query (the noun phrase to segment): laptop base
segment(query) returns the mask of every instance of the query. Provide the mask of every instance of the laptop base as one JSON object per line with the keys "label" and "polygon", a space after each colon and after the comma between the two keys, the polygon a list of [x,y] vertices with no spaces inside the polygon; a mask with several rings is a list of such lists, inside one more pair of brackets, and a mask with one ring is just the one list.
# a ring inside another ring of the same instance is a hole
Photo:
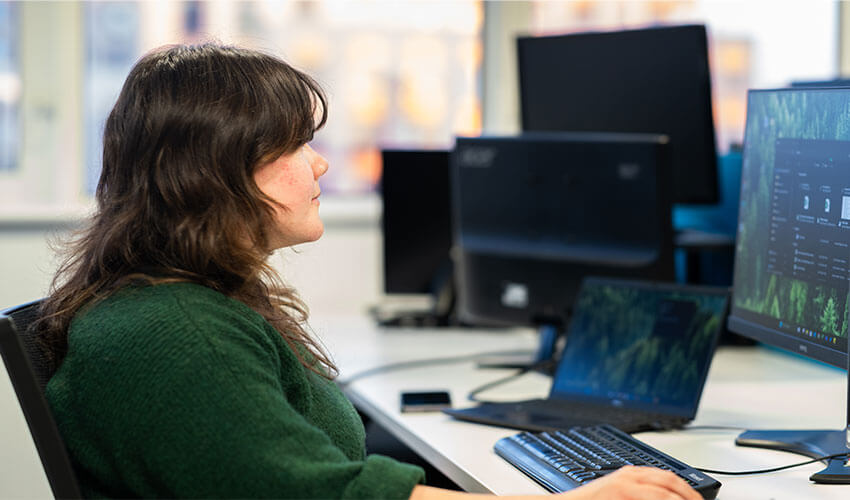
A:
{"label": "laptop base", "polygon": [[478,406],[464,409],[445,409],[443,412],[459,420],[537,432],[550,431],[580,426],[608,424],[628,433],[652,430],[661,430],[683,427],[689,419],[641,412],[627,409],[582,404],[573,406],[570,402],[547,399],[536,399],[524,401],[497,403],[484,403]]}

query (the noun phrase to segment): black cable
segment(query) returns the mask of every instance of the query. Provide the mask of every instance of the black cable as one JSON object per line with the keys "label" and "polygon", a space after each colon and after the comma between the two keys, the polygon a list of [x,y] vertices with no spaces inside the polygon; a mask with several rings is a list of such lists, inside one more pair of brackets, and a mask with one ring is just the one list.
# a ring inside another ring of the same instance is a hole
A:
{"label": "black cable", "polygon": [[846,457],[849,453],[840,453],[836,454],[818,457],[807,461],[773,468],[748,471],[721,471],[703,468],[695,467],[698,470],[709,474],[726,475],[743,475],[758,474],[774,472],[788,469],[826,460],[828,460],[840,457]]}
{"label": "black cable", "polygon": [[472,361],[482,357],[495,356],[518,355],[531,355],[533,351],[521,351],[512,350],[508,351],[493,351],[476,353],[465,355],[435,358],[430,358],[415,360],[392,363],[375,367],[358,372],[344,379],[336,382],[340,387],[344,388],[357,380],[378,374],[395,371],[426,366],[450,364]]}
{"label": "black cable", "polygon": [[[731,475],[735,476],[768,473],[775,472],[805,465],[848,455],[848,453],[837,453],[839,454],[828,455],[815,458],[802,462],[773,468],[747,471],[721,471],[697,467],[693,467],[698,470],[709,474],[726,475]],[[694,426],[689,426],[679,429],[668,429],[672,432],[677,432],[695,430],[717,430],[741,432],[748,429],[741,427],[714,425],[696,425]]]}
{"label": "black cable", "polygon": [[528,367],[522,368],[515,372],[507,376],[486,383],[475,388],[468,393],[467,398],[468,401],[479,403],[489,403],[492,401],[481,400],[475,397],[477,394],[491,388],[502,384],[517,378],[532,370],[530,366]]}
{"label": "black cable", "polygon": [[527,373],[547,366],[551,364],[551,360],[544,360],[522,368],[516,372],[507,376],[488,382],[473,389],[468,393],[467,398],[469,401],[479,403],[490,403],[494,401],[481,400],[476,397],[477,394],[484,391],[503,384],[515,379]]}

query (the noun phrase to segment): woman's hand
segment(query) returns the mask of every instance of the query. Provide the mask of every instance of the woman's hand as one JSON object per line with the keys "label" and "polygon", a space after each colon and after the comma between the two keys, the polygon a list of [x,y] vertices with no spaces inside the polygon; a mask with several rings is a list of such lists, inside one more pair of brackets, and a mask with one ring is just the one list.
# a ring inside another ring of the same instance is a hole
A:
{"label": "woman's hand", "polygon": [[[500,497],[506,500],[544,500],[548,498],[555,500],[702,500],[702,496],[672,472],[650,467],[625,466],[606,476],[592,481],[585,485],[570,491],[546,497],[539,495]],[[495,497],[491,495],[473,494],[430,487],[422,485],[416,485],[409,500],[482,500]]]}
{"label": "woman's hand", "polygon": [[564,500],[702,500],[702,496],[682,479],[672,472],[650,467],[625,466],[606,476],[592,481],[581,487],[561,495]]}

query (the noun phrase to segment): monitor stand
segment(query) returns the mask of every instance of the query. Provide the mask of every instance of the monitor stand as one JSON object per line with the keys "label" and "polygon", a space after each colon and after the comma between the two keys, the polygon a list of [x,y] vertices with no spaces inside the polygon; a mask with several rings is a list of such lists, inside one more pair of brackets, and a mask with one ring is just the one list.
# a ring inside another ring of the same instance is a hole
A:
{"label": "monitor stand", "polygon": [[558,341],[563,331],[554,325],[543,325],[538,328],[538,345],[533,354],[519,354],[515,356],[490,356],[480,359],[476,365],[480,368],[503,368],[532,369],[547,375],[553,375],[557,362],[556,354]]}
{"label": "monitor stand", "polygon": [[[772,449],[791,452],[815,458],[843,453],[850,453],[850,355],[848,355],[847,425],[845,430],[749,430],[739,435],[736,440],[736,445]],[[846,456],[829,459],[825,469],[810,476],[810,480],[817,483],[838,484],[850,484],[850,456]]]}
{"label": "monitor stand", "polygon": [[426,308],[390,311],[386,306],[377,305],[370,308],[370,313],[379,325],[387,327],[422,327],[431,328],[435,327],[462,326],[455,318],[455,287],[450,267],[437,272],[431,282],[429,294],[432,300],[432,304]]}

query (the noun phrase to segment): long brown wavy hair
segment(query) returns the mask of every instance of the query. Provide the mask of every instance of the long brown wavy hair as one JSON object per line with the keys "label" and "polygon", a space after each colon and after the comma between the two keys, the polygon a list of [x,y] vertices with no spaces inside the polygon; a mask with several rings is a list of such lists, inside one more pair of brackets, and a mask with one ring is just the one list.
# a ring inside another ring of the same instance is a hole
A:
{"label": "long brown wavy hair", "polygon": [[270,229],[275,227],[275,201],[261,193],[252,175],[258,167],[306,144],[327,119],[326,96],[315,81],[274,56],[251,50],[215,44],[167,46],[143,56],[132,69],[105,124],[102,171],[96,191],[97,210],[87,226],[68,244],[66,259],[55,276],[49,296],[43,301],[38,327],[56,367],[67,353],[67,332],[72,319],[83,306],[99,301],[129,283],[192,282],[214,289],[253,308],[276,328],[306,367],[331,379],[338,373],[334,364],[306,330],[307,309],[294,290],[284,285],[275,271],[268,265]]}

